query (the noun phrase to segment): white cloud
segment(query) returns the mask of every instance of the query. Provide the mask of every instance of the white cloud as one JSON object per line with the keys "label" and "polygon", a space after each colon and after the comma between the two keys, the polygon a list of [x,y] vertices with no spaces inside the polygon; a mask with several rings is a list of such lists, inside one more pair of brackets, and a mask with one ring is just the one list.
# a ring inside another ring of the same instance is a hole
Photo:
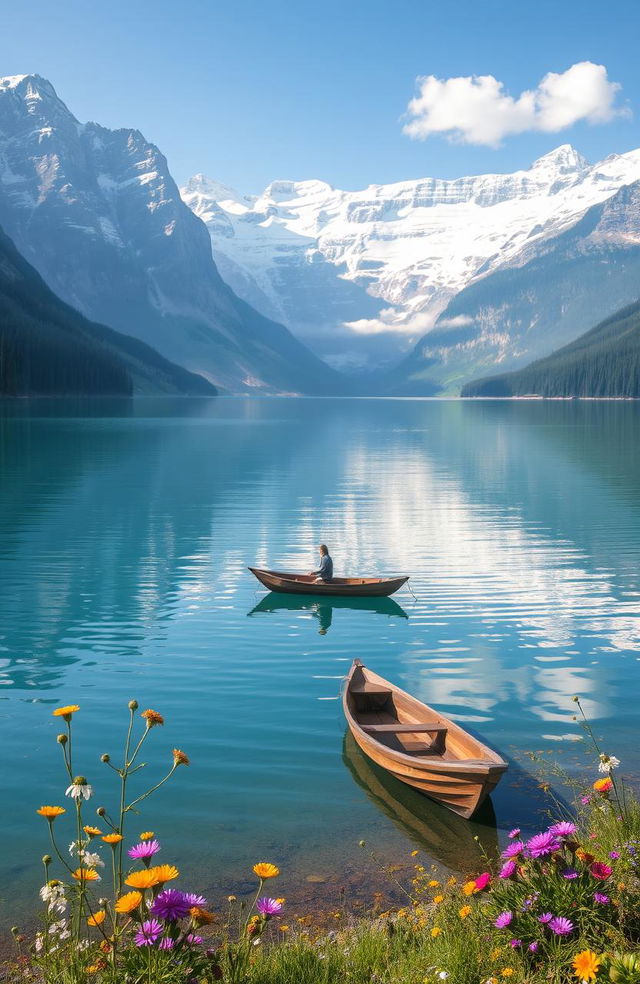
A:
{"label": "white cloud", "polygon": [[534,90],[523,91],[516,99],[505,91],[504,84],[491,75],[440,79],[432,75],[418,78],[418,92],[407,107],[407,121],[402,131],[412,138],[423,140],[434,134],[444,134],[452,141],[497,147],[505,136],[528,131],[557,132],[582,120],[592,124],[608,122],[617,117],[630,115],[629,109],[615,107],[616,96],[621,88],[619,83],[609,81],[605,66],[586,61],[573,65],[563,73],[548,73]]}

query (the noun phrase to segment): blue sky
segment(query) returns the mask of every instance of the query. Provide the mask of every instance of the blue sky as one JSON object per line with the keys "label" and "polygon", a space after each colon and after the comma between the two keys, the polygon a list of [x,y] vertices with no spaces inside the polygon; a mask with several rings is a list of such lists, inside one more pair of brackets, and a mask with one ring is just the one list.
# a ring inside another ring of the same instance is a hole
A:
{"label": "blue sky", "polygon": [[[433,3],[428,0],[296,0],[230,0],[226,4],[210,0],[111,0],[107,5],[77,0],[32,0],[27,4],[4,4],[0,41],[0,76],[35,72],[49,78],[79,120],[93,119],[107,126],[135,126],[162,149],[178,182],[199,170],[244,192],[256,192],[275,178],[321,178],[344,189],[423,176],[449,176],[521,168],[561,143],[570,142],[591,160],[640,146],[640,77],[636,44],[640,33],[640,3],[617,0],[604,4],[586,0]],[[514,98],[537,85],[548,72],[562,73],[583,60],[606,66],[609,79],[622,85],[615,102],[630,114],[595,126],[583,121],[559,132],[522,132],[506,136],[500,147],[452,143],[439,134],[417,141],[402,133],[402,117],[416,89],[416,77],[494,76]]]}

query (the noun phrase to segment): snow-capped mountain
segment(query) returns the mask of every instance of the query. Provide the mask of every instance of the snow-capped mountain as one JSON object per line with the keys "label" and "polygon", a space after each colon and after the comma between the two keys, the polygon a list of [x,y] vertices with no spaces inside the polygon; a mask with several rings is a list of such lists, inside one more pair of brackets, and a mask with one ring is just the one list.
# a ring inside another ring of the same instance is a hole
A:
{"label": "snow-capped mountain", "polygon": [[0,78],[0,224],[57,295],[93,320],[144,340],[169,358],[231,391],[331,392],[341,380],[285,329],[253,310],[223,282],[212,259],[210,238],[204,225],[182,201],[163,154],[136,129],[111,130],[92,122],[81,124],[59,98],[50,82],[36,75]]}
{"label": "snow-capped mountain", "polygon": [[321,181],[275,181],[259,197],[245,196],[198,174],[180,192],[189,206],[207,223],[212,239],[214,256],[224,276],[237,293],[267,315],[278,318],[334,364],[386,362],[410,348],[426,332],[431,331],[448,305],[462,290],[495,272],[522,265],[537,247],[574,226],[588,210],[616,194],[621,187],[640,179],[640,150],[610,157],[592,166],[567,144],[537,160],[529,169],[509,174],[491,174],[447,180],[429,178],[369,187],[361,191],[340,191]]}

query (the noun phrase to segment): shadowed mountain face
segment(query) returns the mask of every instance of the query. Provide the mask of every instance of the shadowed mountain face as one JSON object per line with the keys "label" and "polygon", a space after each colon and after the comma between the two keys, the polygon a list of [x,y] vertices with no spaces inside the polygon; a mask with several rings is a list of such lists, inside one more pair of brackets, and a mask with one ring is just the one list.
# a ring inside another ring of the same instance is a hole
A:
{"label": "shadowed mountain face", "polygon": [[507,397],[528,394],[553,397],[640,397],[640,302],[625,308],[596,326],[573,342],[546,358],[542,359],[519,371],[495,376],[468,384],[462,391],[463,396]]}
{"label": "shadowed mountain face", "polygon": [[57,95],[52,84],[36,75],[0,79],[0,224],[57,295],[89,317],[148,343],[168,358],[233,392],[330,392],[340,389],[341,378],[315,357],[282,326],[257,313],[224,284],[212,259],[210,239],[205,226],[182,202],[163,155],[135,129],[110,130],[95,123],[80,124]]}
{"label": "shadowed mountain face", "polygon": [[215,387],[202,377],[171,363],[142,342],[92,322],[55,296],[32,266],[20,255],[9,238],[0,230],[0,394],[10,396],[39,395],[88,395],[179,394],[215,396]]}

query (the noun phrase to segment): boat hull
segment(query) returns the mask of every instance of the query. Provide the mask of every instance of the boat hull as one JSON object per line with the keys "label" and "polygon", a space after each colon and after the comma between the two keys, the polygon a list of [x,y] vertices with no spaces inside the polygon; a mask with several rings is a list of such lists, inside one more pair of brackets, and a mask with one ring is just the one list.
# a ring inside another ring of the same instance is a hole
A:
{"label": "boat hull", "polygon": [[386,579],[372,578],[335,579],[330,582],[316,582],[313,576],[288,574],[249,567],[248,568],[261,583],[270,590],[283,593],[322,596],[355,597],[387,597],[399,590],[409,580],[407,576]]}
{"label": "boat hull", "polygon": [[[471,818],[495,788],[508,766],[501,757],[452,721],[370,671],[356,660],[347,679],[343,695],[344,712],[352,736],[365,755],[395,778],[435,800],[465,819]],[[420,733],[420,721],[445,730],[444,745],[439,745],[435,739],[427,740]],[[387,731],[386,737],[376,737],[368,731],[382,735]],[[416,724],[416,731],[411,731],[410,724]],[[373,704],[364,711],[364,707],[373,700]],[[401,724],[400,730],[394,724]]]}

